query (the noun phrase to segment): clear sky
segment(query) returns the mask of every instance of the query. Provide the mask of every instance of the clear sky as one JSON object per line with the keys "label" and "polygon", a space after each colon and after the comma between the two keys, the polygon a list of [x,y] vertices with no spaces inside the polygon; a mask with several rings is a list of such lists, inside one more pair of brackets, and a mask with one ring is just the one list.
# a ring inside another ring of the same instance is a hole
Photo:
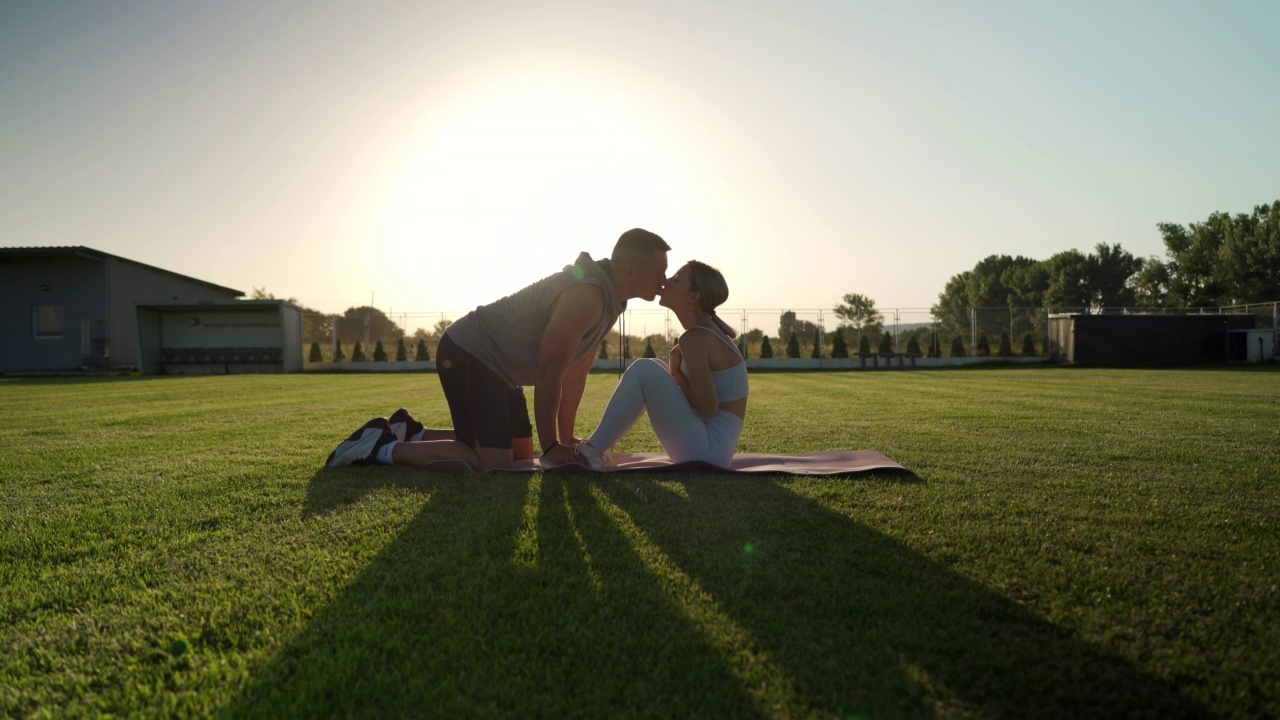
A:
{"label": "clear sky", "polygon": [[882,308],[931,306],[947,279],[994,252],[1042,259],[1063,250],[1116,242],[1138,255],[1163,254],[1156,222],[1196,222],[1214,211],[1242,212],[1280,197],[1280,2],[1046,2],[863,1],[814,2],[481,2],[322,2],[81,2],[0,0],[0,246],[84,245],[248,292],[257,286],[331,313],[371,302],[390,312],[467,310],[570,263],[580,249],[605,256],[622,230],[645,226],[671,242],[673,265],[694,257],[721,267],[732,289],[726,308],[831,308],[847,291],[867,294]]}

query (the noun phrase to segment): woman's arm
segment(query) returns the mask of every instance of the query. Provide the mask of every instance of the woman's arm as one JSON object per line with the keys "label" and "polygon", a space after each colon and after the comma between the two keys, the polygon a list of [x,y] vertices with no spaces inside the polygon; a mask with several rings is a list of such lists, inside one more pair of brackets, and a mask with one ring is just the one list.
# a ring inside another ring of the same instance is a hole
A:
{"label": "woman's arm", "polygon": [[680,345],[682,349],[680,371],[672,375],[684,391],[695,411],[706,417],[714,416],[719,408],[719,402],[710,368],[709,359],[710,343],[715,339],[706,337],[704,333],[687,333],[681,338]]}

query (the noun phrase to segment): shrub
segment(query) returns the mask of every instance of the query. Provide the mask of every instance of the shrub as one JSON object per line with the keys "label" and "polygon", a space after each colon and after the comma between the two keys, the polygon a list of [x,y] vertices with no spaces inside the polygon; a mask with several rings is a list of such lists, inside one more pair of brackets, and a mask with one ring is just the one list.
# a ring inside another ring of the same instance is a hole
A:
{"label": "shrub", "polygon": [[312,342],[308,358],[309,362],[318,362],[322,361],[322,354],[318,342]]}
{"label": "shrub", "polygon": [[352,354],[352,362],[364,362],[366,359],[360,341],[356,341]]}
{"label": "shrub", "polygon": [[425,342],[425,338],[419,338],[417,345],[415,356],[415,360],[420,361],[430,361],[430,355]]}
{"label": "shrub", "polygon": [[407,361],[407,349],[403,337],[399,338],[396,354],[396,361],[401,362]]}
{"label": "shrub", "polygon": [[382,341],[378,340],[376,343],[373,355],[374,361],[380,362],[384,362],[388,360],[388,356],[383,347]]}
{"label": "shrub", "polygon": [[999,341],[998,354],[1001,357],[1009,357],[1013,355],[1010,336],[1007,331],[1002,331]]}
{"label": "shrub", "polygon": [[966,350],[960,337],[956,336],[953,340],[950,352],[950,357],[966,357]]}
{"label": "shrub", "polygon": [[878,354],[885,356],[889,356],[894,354],[893,343],[893,335],[889,332],[885,332],[882,337],[878,347]]}
{"label": "shrub", "polygon": [[643,358],[656,358],[656,353],[651,341],[652,340],[646,340],[646,346],[642,355]]}
{"label": "shrub", "polygon": [[607,343],[607,339],[602,339],[600,342],[599,349],[597,357],[599,359],[608,359]]}
{"label": "shrub", "polygon": [[822,357],[822,353],[823,345],[820,331],[815,327],[813,341],[813,346],[809,357],[816,359]]}
{"label": "shrub", "polygon": [[919,356],[922,354],[917,337],[912,336],[909,340],[907,351],[908,355]]}
{"label": "shrub", "polygon": [[858,353],[861,358],[869,357],[871,353],[869,337],[865,335],[862,335],[859,342],[859,349]]}
{"label": "shrub", "polygon": [[772,348],[768,337],[763,335],[760,352],[760,358],[764,359],[773,358],[774,356]]}
{"label": "shrub", "polygon": [[989,343],[985,333],[979,335],[975,352],[975,356],[980,357],[989,357],[991,354]]}
{"label": "shrub", "polygon": [[831,358],[848,358],[849,354],[847,346],[843,337],[843,333],[838,331],[833,335],[832,342]]}
{"label": "shrub", "polygon": [[337,362],[345,360],[345,355],[340,341],[335,342],[335,350],[334,355],[332,361]]}
{"label": "shrub", "polygon": [[738,337],[738,348],[741,355],[744,359],[747,357],[748,343],[745,335],[743,335]]}
{"label": "shrub", "polygon": [[791,336],[787,343],[786,350],[787,357],[792,358],[799,358],[800,356],[799,342],[795,332],[792,332]]}
{"label": "shrub", "polygon": [[1037,352],[1032,334],[1029,332],[1024,335],[1021,354],[1026,357],[1037,356]]}

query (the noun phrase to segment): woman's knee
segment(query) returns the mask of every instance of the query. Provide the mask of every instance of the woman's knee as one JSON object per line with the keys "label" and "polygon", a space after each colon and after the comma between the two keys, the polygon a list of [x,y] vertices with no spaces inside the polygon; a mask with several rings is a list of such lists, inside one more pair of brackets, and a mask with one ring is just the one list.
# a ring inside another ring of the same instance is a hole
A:
{"label": "woman's knee", "polygon": [[639,378],[656,376],[669,374],[665,366],[654,358],[642,358],[634,361],[628,368],[625,375],[632,375]]}

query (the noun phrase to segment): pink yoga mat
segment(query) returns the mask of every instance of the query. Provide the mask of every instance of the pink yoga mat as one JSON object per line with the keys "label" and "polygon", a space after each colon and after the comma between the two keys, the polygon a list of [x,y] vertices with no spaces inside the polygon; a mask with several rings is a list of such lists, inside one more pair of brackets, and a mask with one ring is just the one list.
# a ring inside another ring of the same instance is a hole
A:
{"label": "pink yoga mat", "polygon": [[[863,450],[859,451],[825,451],[800,454],[777,454],[743,453],[734,456],[728,469],[701,462],[674,463],[665,453],[618,453],[614,455],[615,465],[607,470],[596,471],[575,465],[553,468],[546,471],[558,473],[587,472],[719,472],[750,474],[782,474],[806,476],[848,476],[879,471],[902,473],[911,471],[877,451]],[[532,472],[544,470],[537,460],[516,461],[514,468],[503,472]],[[470,471],[469,467],[460,462],[434,463],[429,469],[447,471]]]}

